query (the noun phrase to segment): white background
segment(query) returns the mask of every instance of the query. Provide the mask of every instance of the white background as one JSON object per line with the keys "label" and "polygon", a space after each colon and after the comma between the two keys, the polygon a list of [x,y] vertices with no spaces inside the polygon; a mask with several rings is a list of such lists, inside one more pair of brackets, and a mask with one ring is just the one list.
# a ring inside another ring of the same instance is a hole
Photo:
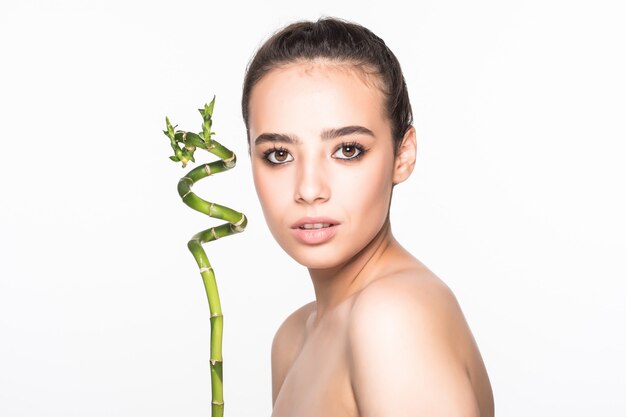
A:
{"label": "white background", "polygon": [[205,246],[217,272],[225,318],[225,393],[227,417],[271,415],[269,352],[274,331],[288,313],[314,297],[306,270],[282,253],[267,231],[252,184],[239,102],[244,69],[254,50],[274,30],[292,20],[332,15],[362,23],[386,40],[403,65],[414,108],[420,149],[416,171],[409,181],[396,188],[391,220],[397,239],[452,287],[475,334],[491,377],[498,416],[626,416],[625,255],[626,28],[624,7],[620,1],[416,1],[410,10],[401,1],[314,1],[301,5],[291,0],[242,3],[221,1],[2,1],[0,18],[0,416],[209,416],[208,309],[199,274],[185,243],[192,234],[216,223],[181,204],[175,185],[186,170],[168,160],[169,141],[161,132],[166,114],[184,130],[201,130],[197,108],[217,95],[214,129],[218,139],[239,154],[238,168],[195,186],[198,195],[245,212],[251,219],[246,233]]}

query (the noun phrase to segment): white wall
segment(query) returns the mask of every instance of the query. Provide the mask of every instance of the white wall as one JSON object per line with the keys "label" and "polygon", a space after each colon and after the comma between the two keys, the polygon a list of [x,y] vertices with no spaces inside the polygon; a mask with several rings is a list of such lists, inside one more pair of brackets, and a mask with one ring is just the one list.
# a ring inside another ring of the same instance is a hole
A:
{"label": "white wall", "polygon": [[177,2],[77,1],[3,1],[0,17],[0,119],[2,146],[0,169],[0,410],[1,416],[208,416],[208,307],[194,261],[185,246],[190,235],[215,223],[181,204],[175,185],[186,170],[170,162],[167,138],[161,134],[166,114],[183,129],[200,129],[197,108],[217,94],[214,127],[219,139],[239,153],[239,168],[195,186],[199,195],[247,212],[251,221],[245,234],[205,246],[217,272],[225,315],[225,395],[227,416],[271,415],[269,351],[274,330],[288,313],[314,296],[306,271],[281,252],[266,229],[252,186],[239,101],[244,68],[253,51],[272,31],[294,19],[333,15],[363,23],[385,39],[403,64],[415,112],[420,154],[414,177],[395,190],[392,220],[397,238],[452,287],[460,301],[489,368],[499,416],[622,416],[626,414],[625,266],[625,153],[626,75],[624,7],[619,1],[417,1],[410,11],[403,1],[315,1],[303,6],[291,1],[235,2],[182,1]]}

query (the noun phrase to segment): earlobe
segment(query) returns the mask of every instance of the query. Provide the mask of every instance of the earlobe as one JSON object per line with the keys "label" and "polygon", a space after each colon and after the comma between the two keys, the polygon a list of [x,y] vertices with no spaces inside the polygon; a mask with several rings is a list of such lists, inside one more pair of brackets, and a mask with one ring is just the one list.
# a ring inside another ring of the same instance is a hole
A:
{"label": "earlobe", "polygon": [[414,168],[416,159],[416,134],[415,129],[412,125],[406,132],[398,149],[395,159],[393,182],[394,185],[405,181],[411,174]]}

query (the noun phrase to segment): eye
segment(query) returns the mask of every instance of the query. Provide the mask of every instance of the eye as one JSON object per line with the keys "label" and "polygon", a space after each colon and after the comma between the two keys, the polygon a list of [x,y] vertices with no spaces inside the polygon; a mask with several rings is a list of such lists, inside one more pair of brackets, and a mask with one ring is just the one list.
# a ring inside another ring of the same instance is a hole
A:
{"label": "eye", "polygon": [[365,150],[360,144],[356,143],[344,143],[333,153],[332,157],[336,159],[348,160],[352,160],[358,158],[364,154]]}
{"label": "eye", "polygon": [[268,163],[276,165],[283,164],[292,161],[293,157],[286,149],[282,148],[275,148],[267,150],[264,154],[264,158]]}

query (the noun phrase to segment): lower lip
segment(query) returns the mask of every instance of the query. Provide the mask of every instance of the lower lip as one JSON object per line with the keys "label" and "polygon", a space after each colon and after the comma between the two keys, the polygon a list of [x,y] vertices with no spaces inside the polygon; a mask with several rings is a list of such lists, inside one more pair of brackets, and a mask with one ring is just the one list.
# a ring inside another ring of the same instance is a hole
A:
{"label": "lower lip", "polygon": [[337,229],[337,224],[332,226],[315,229],[304,229],[298,228],[292,229],[292,231],[297,240],[304,244],[313,245],[317,245],[322,244],[328,241],[334,237],[336,233]]}

